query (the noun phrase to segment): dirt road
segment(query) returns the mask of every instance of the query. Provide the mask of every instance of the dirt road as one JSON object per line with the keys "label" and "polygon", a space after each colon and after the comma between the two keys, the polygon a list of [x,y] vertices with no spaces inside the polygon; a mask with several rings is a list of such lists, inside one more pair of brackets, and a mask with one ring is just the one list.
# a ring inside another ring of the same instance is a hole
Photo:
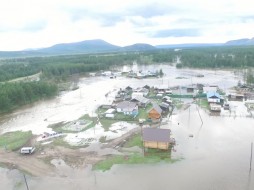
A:
{"label": "dirt road", "polygon": [[125,134],[120,137],[113,140],[102,146],[101,149],[112,149],[104,155],[98,154],[98,152],[91,150],[86,152],[83,148],[72,149],[60,146],[53,146],[51,145],[43,147],[41,150],[36,150],[35,154],[29,155],[23,155],[18,152],[13,152],[5,151],[4,149],[0,149],[0,162],[5,164],[8,168],[17,169],[27,172],[32,175],[37,176],[54,176],[58,174],[55,167],[52,163],[51,165],[51,160],[56,159],[60,159],[64,160],[66,164],[74,168],[78,168],[85,165],[92,165],[102,160],[106,159],[108,155],[114,154],[115,148],[122,145],[122,143],[125,143],[125,140],[130,138],[132,135],[140,132],[140,127],[137,127]]}

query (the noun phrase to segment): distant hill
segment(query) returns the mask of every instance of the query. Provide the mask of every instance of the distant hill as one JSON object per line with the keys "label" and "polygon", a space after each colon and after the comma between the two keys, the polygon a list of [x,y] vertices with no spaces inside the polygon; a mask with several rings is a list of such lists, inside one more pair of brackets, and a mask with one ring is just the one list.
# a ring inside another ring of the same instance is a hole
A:
{"label": "distant hill", "polygon": [[224,46],[247,45],[254,45],[254,38],[250,39],[245,38],[247,39],[232,40],[225,43],[199,43],[177,44],[172,44],[152,46],[153,45],[142,43],[138,43],[131,45],[123,47],[111,44],[105,41],[100,39],[92,40],[87,40],[79,42],[57,44],[47,48],[35,49],[28,49],[21,51],[0,51],[0,58],[23,57],[47,56],[58,55],[78,54],[101,53],[115,52],[134,51],[146,51],[158,49],[175,48],[179,49],[184,48],[207,47]]}
{"label": "distant hill", "polygon": [[254,38],[251,39],[245,38],[244,39],[232,40],[225,43],[225,45],[232,45],[230,46],[234,45],[236,46],[239,45],[254,45]]}
{"label": "distant hill", "polygon": [[123,47],[122,50],[127,51],[145,51],[154,50],[157,48],[149,44],[140,43],[136,43],[138,44],[135,44],[128,46]]}
{"label": "distant hill", "polygon": [[54,54],[64,54],[83,53],[96,53],[103,52],[118,51],[120,47],[121,46],[116,46],[109,43],[103,40],[97,39],[95,40],[88,40],[80,42],[70,43],[57,44],[53,46],[50,47],[37,50],[34,51],[38,52]]}
{"label": "distant hill", "polygon": [[191,43],[187,44],[172,44],[164,45],[160,45],[154,46],[157,48],[183,48],[198,47],[205,47],[220,46],[224,44],[221,43]]}

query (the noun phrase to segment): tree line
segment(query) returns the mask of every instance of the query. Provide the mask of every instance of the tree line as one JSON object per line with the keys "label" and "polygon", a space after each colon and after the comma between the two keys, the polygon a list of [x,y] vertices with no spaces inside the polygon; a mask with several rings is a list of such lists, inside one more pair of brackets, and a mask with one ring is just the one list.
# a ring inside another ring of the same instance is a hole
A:
{"label": "tree line", "polygon": [[[176,58],[179,57],[182,63],[175,65],[179,68],[183,67],[198,68],[238,68],[246,70],[245,79],[249,84],[254,83],[254,75],[251,67],[254,67],[254,46],[237,46],[235,47],[226,47],[188,48],[178,51],[174,51],[174,49],[162,49],[140,52],[130,52],[99,54],[89,54],[69,55],[42,57],[17,58],[2,60],[0,60],[0,82],[2,82],[0,89],[0,111],[4,111],[16,106],[31,102],[41,98],[48,97],[56,93],[57,89],[56,84],[49,84],[45,81],[57,81],[52,79],[58,78],[63,79],[72,75],[89,72],[94,72],[102,70],[114,69],[119,66],[130,64],[136,61],[140,64],[164,64],[176,62]],[[18,83],[2,83],[19,77],[24,77],[38,73],[39,72],[43,73],[41,77],[42,81],[38,82]]]}
{"label": "tree line", "polygon": [[44,98],[54,97],[57,93],[57,85],[48,83],[46,82],[40,81],[34,82],[36,81],[32,82],[26,82],[12,83],[8,83],[0,84],[0,113],[5,112],[7,112],[11,110],[26,104],[31,103]]}

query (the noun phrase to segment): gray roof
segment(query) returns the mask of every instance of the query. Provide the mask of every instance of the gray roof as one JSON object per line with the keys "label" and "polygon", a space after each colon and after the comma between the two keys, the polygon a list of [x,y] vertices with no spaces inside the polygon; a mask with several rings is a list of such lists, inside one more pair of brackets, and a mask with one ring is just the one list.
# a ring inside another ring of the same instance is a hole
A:
{"label": "gray roof", "polygon": [[165,142],[170,142],[170,136],[171,130],[169,129],[152,128],[151,128],[143,128],[143,141],[148,141]]}
{"label": "gray roof", "polygon": [[136,97],[132,98],[132,100],[137,100],[139,102],[146,104],[150,102],[150,100],[144,97],[138,96],[134,96]]}
{"label": "gray roof", "polygon": [[169,108],[170,105],[168,103],[162,102],[160,105],[160,107]]}
{"label": "gray roof", "polygon": [[153,104],[153,107],[147,112],[149,112],[153,109],[155,109],[160,115],[162,113],[162,109],[160,108],[158,104]]}
{"label": "gray roof", "polygon": [[125,111],[131,111],[135,109],[137,104],[133,102],[125,101],[123,101],[117,104],[117,108],[123,109]]}

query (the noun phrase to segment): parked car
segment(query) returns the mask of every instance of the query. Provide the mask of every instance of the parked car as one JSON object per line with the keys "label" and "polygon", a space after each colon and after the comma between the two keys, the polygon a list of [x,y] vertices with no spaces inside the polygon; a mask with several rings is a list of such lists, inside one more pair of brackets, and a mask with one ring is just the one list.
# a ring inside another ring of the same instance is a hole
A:
{"label": "parked car", "polygon": [[35,151],[35,147],[23,147],[20,149],[20,153],[23,154],[31,154]]}

